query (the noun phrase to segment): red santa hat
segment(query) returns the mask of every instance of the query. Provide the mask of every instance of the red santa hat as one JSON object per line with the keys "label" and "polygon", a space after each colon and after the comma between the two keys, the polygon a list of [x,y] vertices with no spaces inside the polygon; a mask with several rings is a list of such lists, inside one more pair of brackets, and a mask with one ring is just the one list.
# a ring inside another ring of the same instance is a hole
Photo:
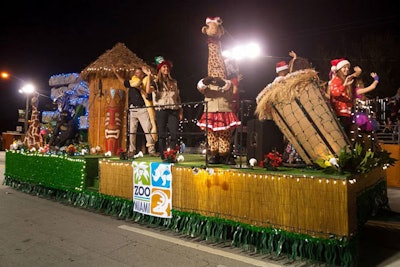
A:
{"label": "red santa hat", "polygon": [[280,72],[281,71],[286,70],[290,67],[288,65],[285,61],[281,61],[277,63],[276,64],[276,73]]}
{"label": "red santa hat", "polygon": [[351,63],[347,60],[343,58],[339,58],[341,59],[335,59],[331,60],[331,70],[335,72],[339,70],[343,67],[348,64],[349,66],[350,64]]}
{"label": "red santa hat", "polygon": [[157,65],[157,72],[159,71],[162,66],[167,65],[169,69],[170,70],[171,70],[173,65],[171,61],[165,60],[164,57],[160,56],[156,56],[155,59],[155,61]]}
{"label": "red santa hat", "polygon": [[212,18],[211,17],[207,17],[206,20],[206,25],[208,25],[210,23],[215,23],[219,25],[223,24],[222,23],[222,19],[220,17],[216,17]]}

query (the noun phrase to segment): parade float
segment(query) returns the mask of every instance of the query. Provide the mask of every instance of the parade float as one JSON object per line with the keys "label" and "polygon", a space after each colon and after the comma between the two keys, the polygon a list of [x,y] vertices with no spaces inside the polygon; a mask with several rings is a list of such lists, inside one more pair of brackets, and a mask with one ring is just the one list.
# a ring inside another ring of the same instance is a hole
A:
{"label": "parade float", "polygon": [[[271,117],[305,160],[308,166],[301,168],[283,167],[279,165],[279,154],[267,153],[262,165],[253,160],[233,167],[224,164],[208,165],[204,154],[181,151],[177,156],[175,163],[165,163],[158,159],[140,155],[130,160],[121,158],[118,153],[126,144],[125,136],[121,134],[107,136],[107,132],[120,133],[126,131],[126,97],[115,77],[111,75],[111,64],[123,69],[127,79],[138,62],[129,52],[129,57],[110,56],[114,50],[109,50],[80,74],[89,84],[89,112],[88,137],[91,148],[84,150],[78,145],[66,148],[65,152],[31,151],[20,145],[6,152],[5,184],[27,193],[95,211],[130,221],[169,229],[194,238],[199,238],[218,243],[223,242],[255,253],[268,254],[276,258],[284,256],[290,261],[299,260],[346,266],[356,265],[358,236],[364,223],[380,209],[389,209],[388,205],[385,170],[393,161],[385,150],[370,154],[359,147],[349,150],[349,144],[331,110],[321,93],[321,84],[315,71],[309,70],[293,74],[283,83],[271,84],[269,90],[257,107],[259,118]],[[117,45],[124,50],[126,46]]]}

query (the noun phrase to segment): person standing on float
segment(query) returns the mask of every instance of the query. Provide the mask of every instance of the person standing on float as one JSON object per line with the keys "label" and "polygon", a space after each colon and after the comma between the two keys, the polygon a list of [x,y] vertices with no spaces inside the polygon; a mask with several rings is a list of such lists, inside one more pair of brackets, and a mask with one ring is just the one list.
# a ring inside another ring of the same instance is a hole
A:
{"label": "person standing on float", "polygon": [[129,158],[133,157],[136,153],[136,138],[138,126],[139,122],[145,134],[146,141],[146,145],[148,152],[150,156],[158,157],[160,155],[156,152],[155,145],[155,141],[153,138],[152,133],[156,131],[152,126],[152,122],[149,111],[150,108],[146,108],[145,100],[147,97],[146,90],[144,86],[143,82],[145,78],[145,74],[141,68],[137,68],[134,70],[134,74],[130,80],[124,80],[118,73],[115,67],[112,65],[112,70],[118,79],[124,86],[128,91],[129,124],[129,137],[128,156]]}
{"label": "person standing on float", "polygon": [[353,92],[354,90],[352,86],[354,80],[354,76],[349,75],[350,67],[350,62],[343,58],[335,59],[331,61],[332,66],[331,69],[333,72],[333,77],[329,84],[330,102],[333,109],[343,129],[349,137],[351,133],[352,120],[353,96]]}
{"label": "person standing on float", "polygon": [[[149,78],[146,88],[146,92],[152,94],[153,105],[155,106],[156,121],[158,133],[159,149],[162,161],[166,161],[169,159],[165,156],[172,150],[175,154],[179,151],[178,140],[179,121],[183,120],[183,115],[181,103],[180,93],[177,82],[171,75],[172,63],[159,55],[155,58],[157,65],[157,74],[155,78],[152,75],[149,70],[143,69]],[[169,138],[169,142],[167,142],[168,136]]]}

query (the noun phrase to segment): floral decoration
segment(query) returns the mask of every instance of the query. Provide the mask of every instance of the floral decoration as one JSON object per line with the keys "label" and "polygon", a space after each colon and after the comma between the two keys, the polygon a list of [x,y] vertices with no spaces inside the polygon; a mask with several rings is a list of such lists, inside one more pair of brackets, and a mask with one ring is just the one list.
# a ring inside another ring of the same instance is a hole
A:
{"label": "floral decoration", "polygon": [[72,145],[69,145],[66,149],[66,153],[70,156],[71,156],[75,155],[76,151],[76,150],[75,146],[71,144]]}
{"label": "floral decoration", "polygon": [[176,157],[178,150],[173,149],[169,148],[168,149],[163,152],[163,153],[165,160],[166,161],[171,163],[175,163],[176,161]]}
{"label": "floral decoration", "polygon": [[268,170],[277,170],[278,167],[282,165],[282,154],[281,154],[277,151],[273,150],[275,151],[269,152],[270,153],[264,155],[264,159],[260,161],[260,162],[259,166],[267,169]]}

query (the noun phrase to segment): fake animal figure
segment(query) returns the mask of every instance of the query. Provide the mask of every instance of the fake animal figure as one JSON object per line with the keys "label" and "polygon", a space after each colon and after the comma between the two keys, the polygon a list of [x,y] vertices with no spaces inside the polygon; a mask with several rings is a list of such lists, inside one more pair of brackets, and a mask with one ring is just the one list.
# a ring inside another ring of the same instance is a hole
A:
{"label": "fake animal figure", "polygon": [[38,150],[39,148],[43,146],[43,139],[40,133],[40,123],[39,119],[38,102],[38,97],[34,96],[31,100],[32,111],[31,115],[31,119],[30,119],[28,128],[24,138],[23,144],[30,150],[34,148],[34,149]]}
{"label": "fake animal figure", "polygon": [[[234,128],[240,125],[240,122],[232,108],[234,100],[238,90],[238,84],[227,79],[226,68],[222,55],[220,38],[224,33],[224,29],[222,25],[222,19],[218,17],[206,19],[206,26],[202,26],[202,33],[208,36],[208,47],[209,51],[208,64],[208,76],[198,82],[197,88],[204,95],[207,105],[205,108],[205,112],[202,116],[197,125],[203,130],[208,130],[207,136],[210,152],[210,158],[208,163],[213,164],[218,164],[220,163],[232,165],[236,164],[231,153],[231,141]],[[237,81],[236,77],[232,77]]]}
{"label": "fake animal figure", "polygon": [[55,127],[54,128],[53,134],[49,142],[49,146],[53,147],[57,149],[61,148],[61,147],[70,145],[74,143],[75,143],[76,138],[78,133],[78,128],[71,116],[70,112],[66,110],[65,110],[60,113],[60,118]]}

